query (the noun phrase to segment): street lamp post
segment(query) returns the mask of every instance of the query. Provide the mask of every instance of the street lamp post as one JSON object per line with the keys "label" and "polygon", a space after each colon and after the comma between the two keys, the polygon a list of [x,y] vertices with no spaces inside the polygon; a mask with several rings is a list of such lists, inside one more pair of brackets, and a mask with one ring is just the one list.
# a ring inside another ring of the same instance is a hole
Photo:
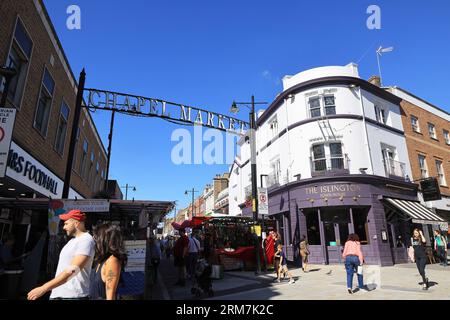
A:
{"label": "street lamp post", "polygon": [[[250,109],[249,117],[250,123],[250,136],[249,134],[251,153],[251,168],[252,202],[252,207],[253,219],[256,224],[258,220],[258,210],[257,187],[257,178],[256,155],[256,131],[255,108],[255,104],[268,104],[265,102],[255,102],[254,95],[252,95],[251,100],[251,106],[249,107],[247,102],[237,102],[233,101],[231,112],[235,113],[239,111],[237,105],[244,105]],[[260,273],[261,271],[259,251],[259,240],[255,242],[256,254],[256,260],[257,268],[256,273]],[[255,232],[255,237],[257,240],[257,236]]]}
{"label": "street lamp post", "polygon": [[189,194],[187,193],[192,193],[192,217],[195,217],[194,202],[194,193],[199,192],[194,189],[196,188],[192,188],[192,190],[187,190],[185,191],[185,195]]}
{"label": "street lamp post", "polygon": [[129,186],[127,183],[126,186],[122,186],[121,188],[125,188],[126,190],[125,200],[127,200],[127,196],[128,190],[129,189],[133,188],[132,191],[136,191],[136,187],[134,186]]}

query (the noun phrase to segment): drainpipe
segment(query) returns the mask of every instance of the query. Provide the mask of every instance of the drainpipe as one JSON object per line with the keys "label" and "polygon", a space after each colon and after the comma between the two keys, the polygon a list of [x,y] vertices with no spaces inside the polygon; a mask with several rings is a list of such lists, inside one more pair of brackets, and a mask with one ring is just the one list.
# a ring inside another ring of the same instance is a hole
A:
{"label": "drainpipe", "polygon": [[363,116],[363,126],[365,134],[365,138],[370,162],[371,172],[372,170],[372,175],[374,175],[373,161],[372,158],[367,129],[366,119],[364,106],[363,101],[362,92],[361,87],[357,87],[359,88],[359,96],[362,114]]}

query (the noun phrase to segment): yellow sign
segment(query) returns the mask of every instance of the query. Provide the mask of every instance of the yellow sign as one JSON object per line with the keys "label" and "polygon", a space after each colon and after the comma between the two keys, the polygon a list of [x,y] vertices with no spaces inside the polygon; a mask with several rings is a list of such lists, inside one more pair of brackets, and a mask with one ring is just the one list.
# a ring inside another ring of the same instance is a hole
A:
{"label": "yellow sign", "polygon": [[252,233],[256,233],[256,234],[259,238],[261,235],[261,226],[259,225],[254,225],[256,226],[252,226],[251,229]]}

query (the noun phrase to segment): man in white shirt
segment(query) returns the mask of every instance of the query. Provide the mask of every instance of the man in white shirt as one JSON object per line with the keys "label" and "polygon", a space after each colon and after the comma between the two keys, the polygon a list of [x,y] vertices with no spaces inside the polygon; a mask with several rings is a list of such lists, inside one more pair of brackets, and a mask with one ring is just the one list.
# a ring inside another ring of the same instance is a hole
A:
{"label": "man in white shirt", "polygon": [[69,237],[73,237],[64,247],[61,251],[55,277],[43,285],[32,290],[28,294],[28,300],[35,300],[39,298],[49,291],[52,291],[50,299],[88,299],[89,291],[90,274],[95,252],[95,243],[92,237],[85,229],[85,223],[86,215],[79,210],[72,210],[65,214],[60,215],[60,219],[64,221],[64,229]]}
{"label": "man in white shirt", "polygon": [[200,250],[200,244],[199,240],[197,240],[194,233],[191,233],[190,238],[189,236],[188,253],[187,270],[189,278],[193,278],[195,275],[195,270],[198,257]]}

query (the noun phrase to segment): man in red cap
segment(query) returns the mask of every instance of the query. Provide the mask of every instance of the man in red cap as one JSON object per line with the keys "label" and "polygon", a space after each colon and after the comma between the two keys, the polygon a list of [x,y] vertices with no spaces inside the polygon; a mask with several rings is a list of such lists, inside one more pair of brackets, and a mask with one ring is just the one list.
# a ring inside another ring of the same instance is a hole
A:
{"label": "man in red cap", "polygon": [[59,216],[64,222],[64,230],[71,239],[63,248],[60,254],[57,268],[55,278],[49,281],[43,285],[32,290],[28,294],[28,300],[35,300],[39,298],[49,291],[52,291],[50,299],[88,299],[90,274],[95,252],[95,243],[92,237],[85,229],[85,223],[86,215],[79,210],[72,210],[67,213]]}

